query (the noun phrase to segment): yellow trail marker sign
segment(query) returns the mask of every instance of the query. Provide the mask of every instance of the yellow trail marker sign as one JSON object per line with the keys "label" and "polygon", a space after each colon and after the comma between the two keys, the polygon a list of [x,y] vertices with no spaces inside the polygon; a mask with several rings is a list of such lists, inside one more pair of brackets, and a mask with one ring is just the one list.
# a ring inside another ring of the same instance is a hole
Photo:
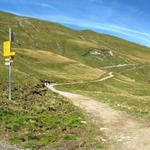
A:
{"label": "yellow trail marker sign", "polygon": [[15,52],[10,52],[10,50],[11,42],[9,41],[5,41],[4,44],[3,51],[3,55],[6,56],[14,56],[15,54]]}
{"label": "yellow trail marker sign", "polygon": [[5,41],[4,44],[3,51],[3,55],[6,56],[10,56],[10,41]]}

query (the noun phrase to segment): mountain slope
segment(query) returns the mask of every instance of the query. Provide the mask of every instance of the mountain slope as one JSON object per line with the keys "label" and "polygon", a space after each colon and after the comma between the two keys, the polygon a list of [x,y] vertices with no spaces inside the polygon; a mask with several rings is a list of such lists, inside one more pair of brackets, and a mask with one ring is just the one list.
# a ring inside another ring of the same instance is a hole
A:
{"label": "mountain slope", "polygon": [[[54,149],[59,147],[65,149],[74,149],[81,146],[86,148],[90,147],[94,148],[100,145],[102,148],[102,145],[100,141],[96,139],[98,134],[100,137],[99,129],[93,125],[85,115],[65,98],[47,89],[39,80],[49,80],[55,82],[71,82],[87,80],[92,80],[100,78],[105,72],[99,69],[91,67],[87,65],[72,59],[59,55],[58,52],[55,53],[53,46],[47,46],[47,42],[49,45],[49,40],[46,39],[47,35],[46,31],[44,36],[40,38],[40,33],[34,30],[33,24],[29,24],[24,28],[20,21],[16,22],[17,18],[13,15],[4,13],[0,15],[0,41],[1,39],[0,47],[1,51],[0,56],[0,149],[8,149],[1,140],[9,140],[12,144],[19,145],[25,148],[42,149],[51,149],[52,145]],[[2,54],[2,42],[8,39],[8,27],[12,27],[15,33],[16,41],[11,50],[16,52],[15,58],[12,64],[12,101],[8,100],[8,66],[4,66],[4,58]],[[41,45],[36,47],[35,45],[35,41],[32,34],[38,39]],[[92,144],[90,141],[92,136]],[[39,49],[39,47],[43,48]]]}
{"label": "mountain slope", "polygon": [[[40,50],[22,49],[15,48],[14,50],[17,53],[15,57],[14,62],[12,65],[13,77],[14,75],[13,80],[16,80],[17,82],[22,80],[22,78],[28,78],[28,77],[32,78],[36,80],[38,79],[45,80],[51,80],[60,82],[69,81],[74,81],[91,80],[95,79],[100,78],[101,75],[105,73],[105,72],[95,68],[95,69],[86,65],[80,63],[74,60],[46,51]],[[3,79],[7,79],[8,81],[8,67],[4,65],[4,59],[1,55],[0,58],[0,62],[1,60],[0,69],[1,67],[0,78]]]}
{"label": "mountain slope", "polygon": [[[14,47],[22,48],[35,49],[40,49],[53,52],[78,61],[85,64],[89,65],[93,67],[99,67],[106,66],[111,64],[114,65],[122,63],[133,63],[133,62],[137,63],[150,62],[148,54],[150,54],[150,48],[133,43],[113,36],[97,33],[93,31],[87,30],[79,31],[70,29],[66,27],[59,24],[32,18],[18,16],[8,13],[0,12],[0,40],[1,42],[8,39],[8,27],[12,27],[15,33],[16,41]],[[91,51],[97,51],[102,54],[98,55],[91,54]]]}
{"label": "mountain slope", "polygon": [[[48,80],[58,82],[72,82],[98,79],[106,75],[106,72],[114,72],[114,78],[102,82],[88,83],[60,86],[58,88],[65,90],[90,96],[103,101],[109,103],[116,108],[130,112],[140,116],[150,118],[150,105],[149,101],[150,97],[150,86],[149,82],[150,68],[150,58],[150,48],[133,43],[127,41],[119,38],[103,34],[100,34],[89,30],[79,31],[73,30],[59,24],[32,18],[18,16],[8,13],[0,12],[0,47],[1,51],[0,60],[0,122],[2,119],[2,124],[0,124],[0,136],[4,136],[6,139],[9,134],[11,136],[10,140],[16,144],[21,143],[27,148],[31,147],[40,149],[43,146],[50,144],[55,145],[64,143],[64,141],[68,139],[73,141],[79,136],[79,142],[88,143],[102,147],[99,138],[98,139],[98,143],[92,140],[97,138],[97,137],[88,139],[87,133],[98,132],[87,126],[84,119],[81,119],[81,115],[73,105],[68,104],[64,98],[45,89],[43,84],[42,86],[39,80]],[[2,55],[2,42],[8,40],[8,28],[10,27],[14,29],[16,42],[12,45],[12,50],[16,52],[16,54],[12,68],[12,99],[11,104],[8,100],[8,66],[4,66],[4,58]],[[48,120],[50,124],[46,123],[50,113],[52,118],[56,120]],[[83,133],[84,140],[77,133],[81,132]],[[27,132],[23,132],[26,127]],[[56,135],[52,133],[55,132],[58,131]],[[69,147],[70,143],[65,145]],[[32,116],[34,113],[37,117]],[[68,108],[72,108],[71,112]],[[115,66],[122,66],[120,67],[113,67]],[[17,116],[19,113],[20,117]]]}

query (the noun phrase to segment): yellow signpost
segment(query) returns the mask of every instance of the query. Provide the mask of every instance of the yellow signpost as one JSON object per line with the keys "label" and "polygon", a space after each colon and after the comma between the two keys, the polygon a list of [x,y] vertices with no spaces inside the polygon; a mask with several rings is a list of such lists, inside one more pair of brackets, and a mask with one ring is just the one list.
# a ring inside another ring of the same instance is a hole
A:
{"label": "yellow signpost", "polygon": [[15,52],[10,52],[11,44],[11,42],[10,41],[5,41],[4,44],[3,50],[3,54],[5,57],[8,56],[14,56],[15,54]]}
{"label": "yellow signpost", "polygon": [[9,100],[11,100],[11,63],[12,63],[14,58],[15,52],[11,52],[11,42],[14,42],[14,36],[13,32],[11,28],[9,28],[9,41],[5,41],[3,47],[3,53],[4,57],[8,57],[10,58],[5,58],[5,65],[9,65]]}

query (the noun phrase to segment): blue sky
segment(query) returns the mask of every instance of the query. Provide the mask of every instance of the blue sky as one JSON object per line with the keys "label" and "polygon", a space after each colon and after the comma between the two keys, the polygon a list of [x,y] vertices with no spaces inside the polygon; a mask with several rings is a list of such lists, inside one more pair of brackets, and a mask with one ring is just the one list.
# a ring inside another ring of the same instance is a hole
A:
{"label": "blue sky", "polygon": [[74,29],[90,29],[102,33],[110,34],[116,36],[144,45],[149,46],[150,48],[150,20],[149,22],[150,16],[150,0],[0,0],[0,10],[14,13],[20,15],[34,17],[46,20],[60,23]]}

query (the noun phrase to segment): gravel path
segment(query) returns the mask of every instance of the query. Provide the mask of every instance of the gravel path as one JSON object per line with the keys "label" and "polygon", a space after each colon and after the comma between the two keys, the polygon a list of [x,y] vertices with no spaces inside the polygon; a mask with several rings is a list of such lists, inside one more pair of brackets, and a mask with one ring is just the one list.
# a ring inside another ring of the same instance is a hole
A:
{"label": "gravel path", "polygon": [[135,64],[120,64],[116,65],[108,66],[102,67],[105,69],[116,68],[128,66],[135,66]]}
{"label": "gravel path", "polygon": [[14,145],[11,145],[9,144],[5,141],[1,140],[0,143],[0,150],[24,150],[20,148],[18,148]]}
{"label": "gravel path", "polygon": [[[55,89],[54,86],[58,84],[51,84],[46,86],[53,91],[62,95],[68,98],[77,106],[84,110],[88,113],[95,123],[101,127],[100,130],[104,133],[105,137],[105,139],[101,139],[107,144],[104,145],[106,145],[105,149],[108,150],[150,150],[150,124],[147,120],[143,119],[140,119],[130,115],[124,112],[112,109],[109,105],[91,98],[77,94],[75,94],[67,92],[63,92]],[[100,80],[101,81],[108,79],[113,77],[112,73],[110,73],[109,76]]]}

